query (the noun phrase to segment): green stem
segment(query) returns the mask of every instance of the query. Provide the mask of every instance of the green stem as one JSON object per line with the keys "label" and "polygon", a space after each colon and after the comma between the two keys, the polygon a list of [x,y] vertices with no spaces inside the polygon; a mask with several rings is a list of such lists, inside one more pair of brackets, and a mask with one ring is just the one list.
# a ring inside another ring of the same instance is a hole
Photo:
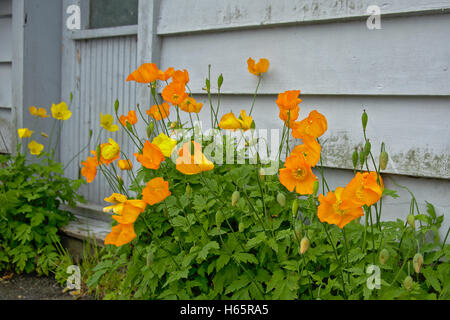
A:
{"label": "green stem", "polygon": [[249,116],[251,116],[255,103],[258,91],[262,78],[262,77],[260,74],[258,77],[258,81],[256,89],[254,94],[253,97],[252,105],[249,113]]}

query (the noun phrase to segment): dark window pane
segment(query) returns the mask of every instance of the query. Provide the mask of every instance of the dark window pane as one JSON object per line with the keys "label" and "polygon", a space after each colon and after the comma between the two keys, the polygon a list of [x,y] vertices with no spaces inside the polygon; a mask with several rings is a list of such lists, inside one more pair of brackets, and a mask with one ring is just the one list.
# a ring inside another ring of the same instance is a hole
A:
{"label": "dark window pane", "polygon": [[90,29],[100,28],[130,25],[136,25],[138,22],[138,0],[90,0]]}

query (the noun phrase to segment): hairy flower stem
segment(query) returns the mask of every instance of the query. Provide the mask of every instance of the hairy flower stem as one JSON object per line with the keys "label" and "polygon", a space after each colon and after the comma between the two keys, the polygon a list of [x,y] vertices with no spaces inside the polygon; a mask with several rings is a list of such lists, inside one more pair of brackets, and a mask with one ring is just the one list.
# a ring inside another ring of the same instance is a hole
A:
{"label": "hairy flower stem", "polygon": [[256,89],[254,94],[251,108],[249,114],[249,116],[251,116],[255,103],[259,87],[261,83],[262,77],[260,74],[258,77],[258,81]]}
{"label": "hairy flower stem", "polygon": [[340,272],[340,276],[343,288],[344,299],[347,299],[347,296],[345,288],[345,284],[343,275],[341,262],[338,256],[336,247],[335,246],[333,241],[332,240],[327,227],[322,223],[321,225],[322,225],[327,235],[328,239],[332,246],[334,253],[337,264],[338,262]]}

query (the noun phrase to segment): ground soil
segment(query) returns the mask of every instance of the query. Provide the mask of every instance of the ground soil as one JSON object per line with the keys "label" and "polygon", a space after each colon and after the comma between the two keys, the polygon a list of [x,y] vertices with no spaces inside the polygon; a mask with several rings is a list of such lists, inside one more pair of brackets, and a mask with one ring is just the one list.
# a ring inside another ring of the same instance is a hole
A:
{"label": "ground soil", "polygon": [[11,276],[0,275],[0,300],[74,300],[78,299],[83,300],[89,300],[89,297],[84,296],[82,297],[75,297],[67,292],[64,294],[63,289],[56,281],[56,280],[50,277],[39,277],[35,274],[31,274],[29,275],[13,275],[11,279],[7,279]]}

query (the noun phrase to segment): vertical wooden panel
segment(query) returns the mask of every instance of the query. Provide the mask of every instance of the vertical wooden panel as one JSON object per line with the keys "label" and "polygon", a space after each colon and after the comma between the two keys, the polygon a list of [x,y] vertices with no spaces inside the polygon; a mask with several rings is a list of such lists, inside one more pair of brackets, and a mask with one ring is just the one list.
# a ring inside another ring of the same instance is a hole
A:
{"label": "vertical wooden panel", "polygon": [[[71,140],[70,154],[62,153],[62,160],[66,162],[79,150],[86,146],[89,139],[89,129],[93,130],[93,134],[89,148],[75,159],[73,163],[67,168],[67,175],[74,178],[78,177],[80,162],[85,160],[90,154],[90,150],[95,150],[100,128],[100,113],[114,115],[114,102],[117,97],[121,105],[120,114],[125,114],[136,105],[135,84],[125,82],[126,76],[136,68],[136,59],[137,45],[135,36],[82,40],[76,42],[75,48],[79,57],[76,62],[77,66],[75,76],[79,81],[79,86],[72,106],[73,118],[65,124],[63,138]],[[93,183],[82,187],[82,194],[91,202],[102,204],[105,197],[110,195],[112,191],[103,175],[99,171],[97,177]],[[131,156],[135,151],[127,136],[121,130],[115,133],[107,132],[104,128],[97,143],[106,143],[110,137],[120,144],[122,151]]]}

